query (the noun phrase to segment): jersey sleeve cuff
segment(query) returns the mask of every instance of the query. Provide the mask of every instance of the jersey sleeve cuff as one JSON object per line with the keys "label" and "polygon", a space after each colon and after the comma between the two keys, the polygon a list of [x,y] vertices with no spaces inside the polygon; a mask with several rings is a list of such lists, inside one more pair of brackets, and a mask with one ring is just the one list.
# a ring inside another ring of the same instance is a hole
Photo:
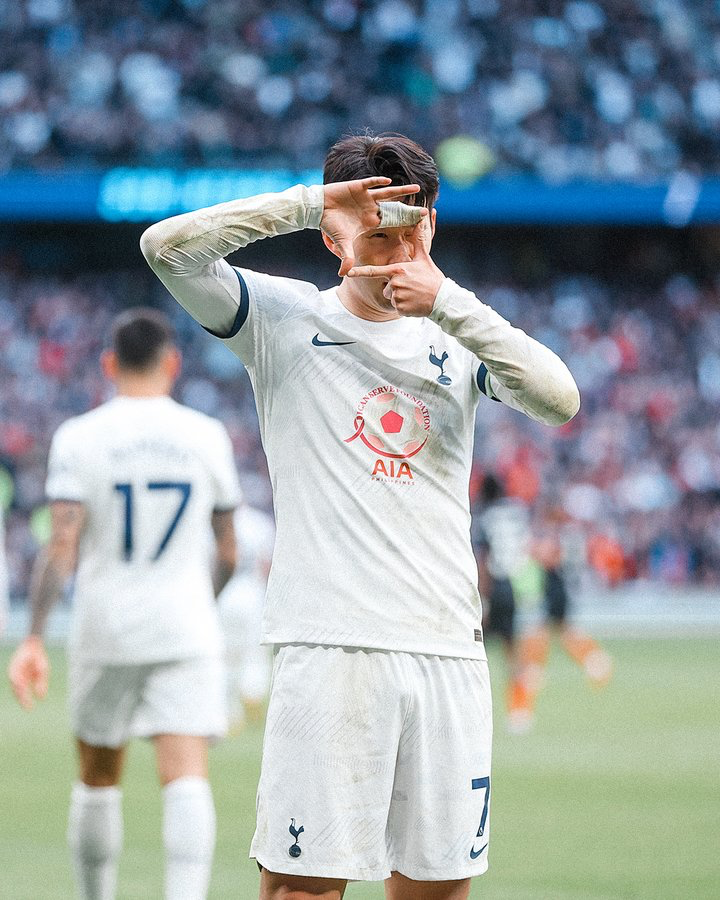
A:
{"label": "jersey sleeve cuff", "polygon": [[306,213],[305,228],[314,229],[319,229],[324,210],[324,185],[312,185],[306,189],[306,199],[305,203]]}
{"label": "jersey sleeve cuff", "polygon": [[445,277],[435,298],[433,308],[428,317],[441,327],[450,319],[461,318],[473,313],[477,314],[478,308],[482,305],[476,296],[471,292],[462,288],[449,278]]}

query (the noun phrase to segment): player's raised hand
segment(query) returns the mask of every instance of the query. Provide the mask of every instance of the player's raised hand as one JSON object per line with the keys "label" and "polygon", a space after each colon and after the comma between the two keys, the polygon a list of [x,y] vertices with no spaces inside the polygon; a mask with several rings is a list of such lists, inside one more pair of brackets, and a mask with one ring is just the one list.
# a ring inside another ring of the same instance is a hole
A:
{"label": "player's raised hand", "polygon": [[49,680],[49,663],[45,649],[41,639],[35,636],[30,636],[23,641],[12,656],[8,668],[8,674],[13,692],[21,706],[27,709],[31,709],[34,703],[35,698],[44,699],[47,693]]}
{"label": "player's raised hand", "polygon": [[[379,201],[395,201],[419,192],[422,188],[417,184],[392,186],[390,178],[375,176],[357,180],[324,185],[324,209],[320,227],[333,242],[341,258],[339,276],[347,275],[354,263],[353,250],[353,241],[361,233],[377,227],[381,222],[381,211],[378,205]],[[427,210],[423,208],[422,216],[427,216]]]}
{"label": "player's raised hand", "polygon": [[426,317],[432,311],[435,299],[445,276],[430,257],[430,249],[432,234],[429,218],[424,218],[413,230],[411,241],[411,260],[382,266],[355,266],[347,274],[351,277],[364,277],[384,280],[385,286],[382,292],[402,316]]}

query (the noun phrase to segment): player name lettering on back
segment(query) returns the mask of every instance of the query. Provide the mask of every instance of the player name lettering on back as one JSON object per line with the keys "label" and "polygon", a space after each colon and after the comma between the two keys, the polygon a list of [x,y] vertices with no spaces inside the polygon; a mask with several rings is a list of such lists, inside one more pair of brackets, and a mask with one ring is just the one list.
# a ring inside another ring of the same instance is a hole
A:
{"label": "player name lettering on back", "polygon": [[109,451],[110,458],[115,461],[126,459],[133,459],[139,455],[150,456],[173,462],[186,462],[190,460],[191,456],[187,449],[168,441],[141,438],[137,440],[132,440],[120,446],[111,447]]}

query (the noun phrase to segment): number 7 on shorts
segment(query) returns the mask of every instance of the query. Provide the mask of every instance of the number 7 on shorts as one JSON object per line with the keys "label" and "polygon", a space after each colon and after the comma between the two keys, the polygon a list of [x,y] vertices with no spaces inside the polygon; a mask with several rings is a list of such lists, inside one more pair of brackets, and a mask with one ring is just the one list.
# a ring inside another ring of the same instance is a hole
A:
{"label": "number 7 on shorts", "polygon": [[[472,779],[472,790],[485,789],[484,802],[479,827],[475,837],[480,839],[484,835],[487,819],[489,807],[490,789],[490,779],[488,775],[484,777]],[[487,840],[477,851],[475,848],[475,841],[470,851],[471,860],[477,859],[488,846]]]}

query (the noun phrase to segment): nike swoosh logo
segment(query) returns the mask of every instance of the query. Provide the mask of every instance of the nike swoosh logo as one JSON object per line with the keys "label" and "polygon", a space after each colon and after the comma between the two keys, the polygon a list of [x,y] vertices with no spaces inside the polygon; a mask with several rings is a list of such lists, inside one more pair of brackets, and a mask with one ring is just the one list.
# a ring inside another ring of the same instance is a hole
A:
{"label": "nike swoosh logo", "polygon": [[353,341],[340,342],[330,341],[324,341],[319,338],[319,333],[317,333],[312,339],[311,343],[315,346],[321,347],[324,346],[339,346],[353,344],[357,342]]}
{"label": "nike swoosh logo", "polygon": [[470,858],[474,860],[478,858],[488,846],[487,841],[480,850],[476,851],[473,849],[471,849],[470,854]]}

